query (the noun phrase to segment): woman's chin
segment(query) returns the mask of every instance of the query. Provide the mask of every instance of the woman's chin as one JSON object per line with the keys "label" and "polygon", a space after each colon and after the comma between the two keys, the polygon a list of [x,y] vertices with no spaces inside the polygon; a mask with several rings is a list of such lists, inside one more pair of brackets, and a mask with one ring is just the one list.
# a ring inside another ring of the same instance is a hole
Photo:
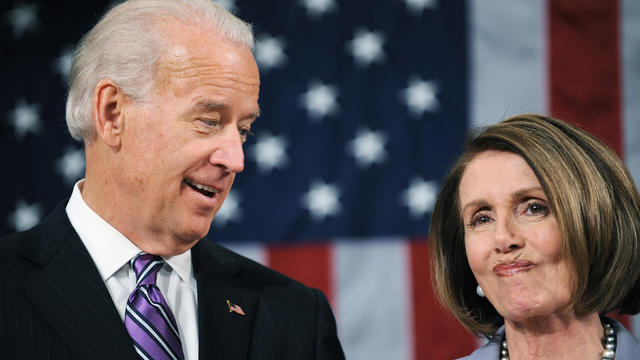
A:
{"label": "woman's chin", "polygon": [[547,309],[543,308],[540,304],[533,302],[531,298],[527,299],[515,299],[505,304],[503,303],[501,307],[498,311],[505,319],[516,322],[521,321],[538,316],[542,316],[548,313]]}

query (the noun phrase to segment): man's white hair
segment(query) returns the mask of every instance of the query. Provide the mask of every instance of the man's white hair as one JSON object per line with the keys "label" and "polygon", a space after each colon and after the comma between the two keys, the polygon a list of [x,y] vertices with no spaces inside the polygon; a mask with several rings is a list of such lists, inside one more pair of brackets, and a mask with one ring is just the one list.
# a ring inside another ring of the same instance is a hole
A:
{"label": "man's white hair", "polygon": [[95,139],[96,134],[92,119],[92,101],[95,87],[101,79],[110,78],[134,101],[144,101],[148,99],[155,84],[154,70],[166,47],[165,32],[161,31],[163,22],[174,21],[204,32],[213,32],[224,38],[246,46],[253,50],[254,42],[251,26],[234,16],[211,0],[129,0],[115,7],[105,14],[92,30],[83,37],[75,52],[70,74],[70,86],[66,106],[66,119],[68,128],[73,138],[90,143]]}

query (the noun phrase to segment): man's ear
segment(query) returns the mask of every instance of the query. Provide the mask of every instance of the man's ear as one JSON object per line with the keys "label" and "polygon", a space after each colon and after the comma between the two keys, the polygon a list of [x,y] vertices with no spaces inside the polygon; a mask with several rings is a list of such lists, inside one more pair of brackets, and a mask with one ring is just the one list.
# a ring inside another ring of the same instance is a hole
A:
{"label": "man's ear", "polygon": [[126,100],[126,96],[118,85],[111,79],[106,78],[99,81],[94,90],[92,117],[97,136],[97,140],[100,140],[108,146],[114,149],[118,149],[121,145],[125,122],[125,118],[123,110]]}

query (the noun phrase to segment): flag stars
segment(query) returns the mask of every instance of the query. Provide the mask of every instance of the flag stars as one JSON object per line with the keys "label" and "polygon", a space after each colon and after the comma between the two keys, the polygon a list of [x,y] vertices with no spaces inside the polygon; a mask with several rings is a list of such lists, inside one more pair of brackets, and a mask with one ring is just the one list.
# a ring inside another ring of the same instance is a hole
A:
{"label": "flag stars", "polygon": [[286,63],[287,58],[284,52],[285,43],[281,38],[273,37],[267,35],[263,35],[256,41],[255,56],[261,70],[267,71],[275,67],[279,67]]}
{"label": "flag stars", "polygon": [[83,176],[85,168],[85,162],[84,151],[81,149],[76,149],[72,147],[67,147],[64,152],[63,156],[56,161],[56,169],[62,176],[66,184],[73,184],[75,180],[79,179]]}
{"label": "flag stars", "polygon": [[304,194],[302,200],[302,204],[309,212],[312,219],[317,222],[323,220],[328,216],[335,216],[340,212],[341,208],[339,200],[340,190],[336,184],[327,184],[321,181],[317,180],[310,185],[309,191]]}
{"label": "flag stars", "polygon": [[259,134],[255,145],[251,148],[250,153],[256,162],[259,172],[264,173],[270,172],[276,168],[283,169],[288,163],[288,157],[286,151],[288,144],[287,139],[283,136],[274,136],[269,133]]}
{"label": "flag stars", "polygon": [[386,57],[383,49],[383,45],[385,41],[384,36],[381,32],[374,32],[363,29],[359,29],[355,31],[353,39],[347,44],[347,48],[354,58],[357,65],[362,67],[366,67],[375,62],[380,62]]}
{"label": "flag stars", "polygon": [[437,9],[437,0],[404,0],[408,10],[413,16],[418,16],[422,15],[423,11],[428,8],[431,9]]}
{"label": "flag stars", "polygon": [[335,11],[337,7],[335,0],[300,0],[301,5],[306,8],[306,12],[309,17],[314,18],[319,18],[328,13]]}
{"label": "flag stars", "polygon": [[21,140],[30,132],[34,134],[38,134],[41,127],[41,122],[39,112],[39,106],[37,103],[27,104],[24,99],[17,100],[16,107],[9,113],[9,120],[13,125],[15,129],[15,136]]}
{"label": "flag stars", "polygon": [[62,52],[60,56],[53,61],[53,67],[55,71],[61,76],[62,81],[66,84],[69,78],[72,63],[73,55],[73,49],[67,49]]}
{"label": "flag stars", "polygon": [[231,190],[224,201],[222,206],[215,216],[213,222],[223,227],[227,225],[230,222],[239,222],[242,217],[242,212],[240,206],[241,198],[240,194],[236,190]]}
{"label": "flag stars", "polygon": [[19,39],[26,31],[34,33],[38,26],[38,19],[37,14],[38,6],[34,2],[33,4],[21,4],[9,11],[6,15],[7,20],[13,29],[14,38]]}
{"label": "flag stars", "polygon": [[414,77],[409,80],[407,88],[403,89],[401,93],[401,96],[412,115],[416,117],[421,117],[426,111],[433,112],[437,111],[440,105],[436,95],[438,91],[438,85],[433,81],[425,81],[418,77]]}
{"label": "flag stars", "polygon": [[23,199],[18,199],[15,210],[14,212],[10,214],[8,220],[10,225],[14,227],[16,231],[22,231],[27,230],[34,226],[39,222],[41,217],[42,211],[41,207],[39,203],[30,204],[26,203]]}
{"label": "flag stars", "polygon": [[382,131],[372,131],[366,127],[362,129],[358,130],[354,139],[347,143],[347,149],[350,154],[354,156],[358,164],[362,167],[368,167],[375,163],[382,163],[387,157],[387,153],[384,146],[387,141],[387,137]]}
{"label": "flag stars", "polygon": [[421,220],[425,215],[427,213],[431,213],[435,203],[438,189],[436,183],[433,181],[426,182],[420,177],[414,177],[411,181],[408,188],[401,194],[401,202],[408,207],[410,215],[413,219]]}
{"label": "flag stars", "polygon": [[339,107],[337,100],[336,100],[338,92],[335,86],[330,85],[326,85],[319,81],[315,81],[310,84],[308,89],[300,98],[301,105],[307,110],[308,114],[312,121],[320,121],[323,117],[333,115],[338,111]]}

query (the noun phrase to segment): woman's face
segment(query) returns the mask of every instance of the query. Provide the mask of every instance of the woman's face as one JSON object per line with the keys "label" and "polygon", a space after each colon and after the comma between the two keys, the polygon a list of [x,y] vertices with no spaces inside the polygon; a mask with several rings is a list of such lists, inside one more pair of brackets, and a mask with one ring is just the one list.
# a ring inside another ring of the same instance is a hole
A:
{"label": "woman's face", "polygon": [[561,234],[554,214],[539,181],[532,170],[521,156],[513,153],[500,151],[486,151],[475,156],[464,171],[459,188],[459,197],[464,224],[466,252],[472,272],[488,299],[500,314],[507,320],[519,321],[566,311],[569,307],[573,288],[570,268],[562,255]]}

